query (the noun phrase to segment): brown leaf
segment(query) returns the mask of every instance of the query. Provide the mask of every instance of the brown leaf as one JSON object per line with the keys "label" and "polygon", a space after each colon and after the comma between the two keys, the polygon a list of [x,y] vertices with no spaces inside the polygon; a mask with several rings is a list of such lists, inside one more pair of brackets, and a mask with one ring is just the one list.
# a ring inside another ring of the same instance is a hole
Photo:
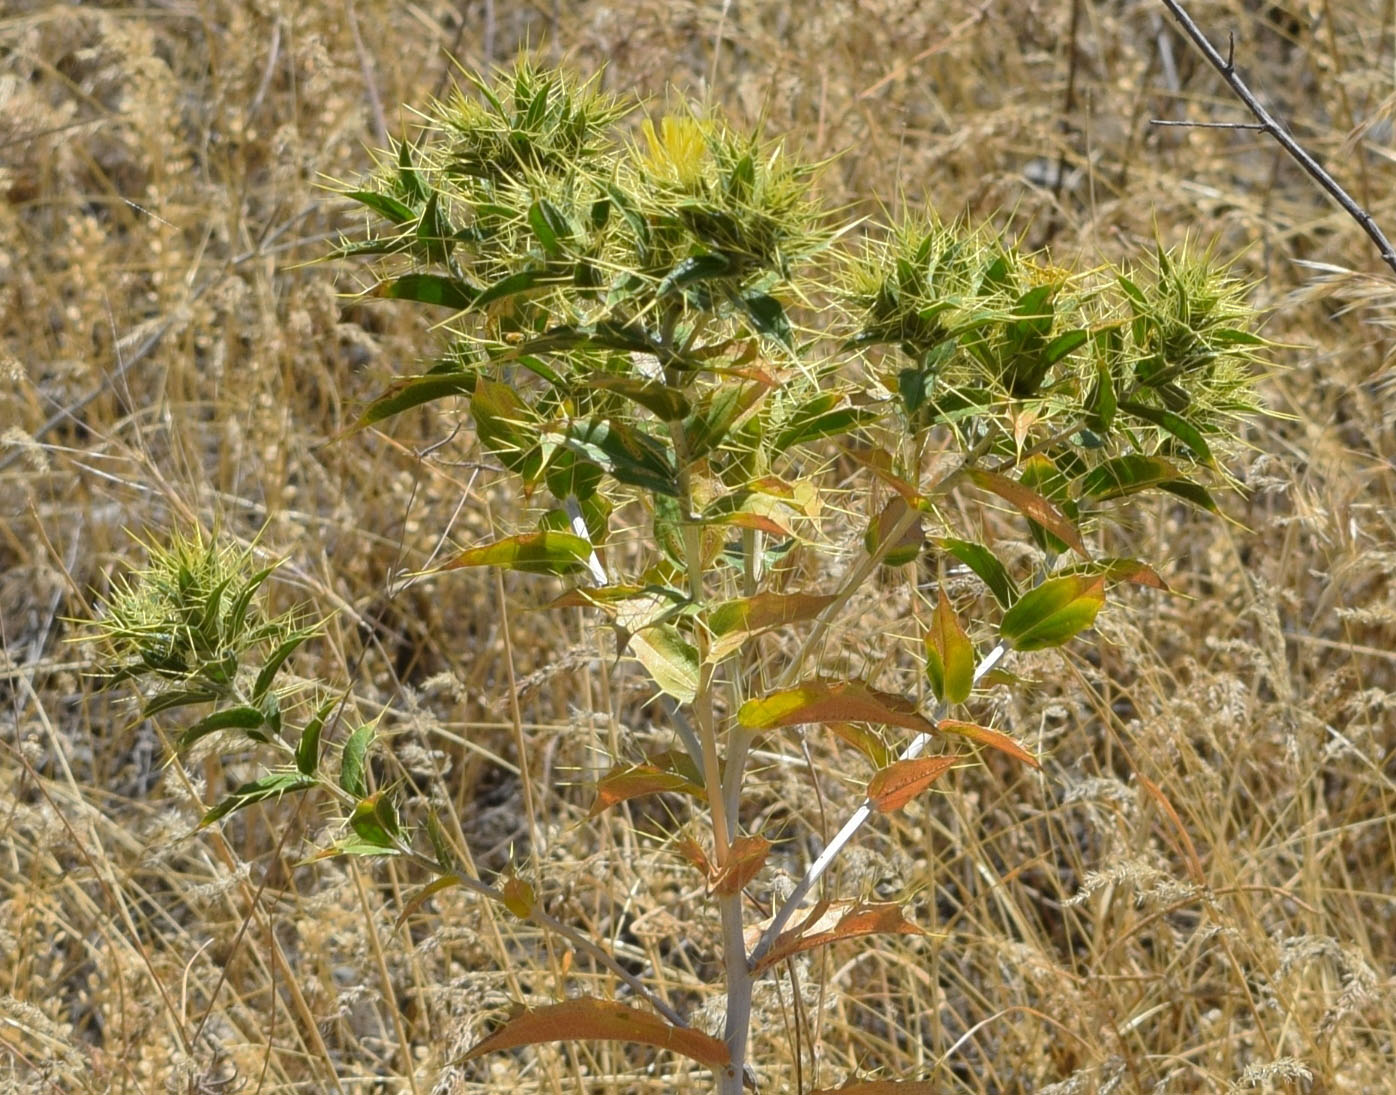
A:
{"label": "brown leaf", "polygon": [[925,934],[923,930],[906,919],[900,906],[894,903],[865,903],[851,900],[828,903],[818,906],[803,923],[780,934],[768,952],[752,971],[758,973],[796,954],[838,941],[875,934]]}
{"label": "brown leaf", "polygon": [[577,997],[558,1004],[519,1011],[489,1036],[472,1047],[461,1060],[469,1061],[491,1052],[548,1042],[582,1040],[618,1041],[644,1044],[672,1051],[712,1068],[722,1068],[729,1063],[730,1055],[725,1043],[695,1030],[675,1027],[656,1015],[613,1002],[591,997]]}
{"label": "brown leaf", "polygon": [[877,772],[868,783],[866,793],[874,809],[883,814],[898,810],[953,766],[957,758],[951,754],[896,761]]}
{"label": "brown leaf", "polygon": [[1039,760],[1008,736],[1000,732],[973,723],[947,719],[939,722],[936,728],[939,733],[959,736],[1005,753],[1035,768],[1042,768]]}
{"label": "brown leaf", "polygon": [[737,838],[732,842],[726,863],[712,879],[712,891],[720,896],[729,897],[739,892],[758,874],[765,862],[771,848],[770,842],[758,835]]}
{"label": "brown leaf", "polygon": [[854,1081],[837,1088],[826,1088],[813,1091],[809,1095],[937,1095],[941,1090],[940,1085],[930,1081],[906,1080],[877,1080],[875,1081]]}
{"label": "brown leaf", "polygon": [[1077,527],[1051,501],[1015,480],[984,469],[968,469],[965,474],[976,486],[999,496],[1019,510],[1023,515],[1037,522],[1083,556],[1089,555]]}

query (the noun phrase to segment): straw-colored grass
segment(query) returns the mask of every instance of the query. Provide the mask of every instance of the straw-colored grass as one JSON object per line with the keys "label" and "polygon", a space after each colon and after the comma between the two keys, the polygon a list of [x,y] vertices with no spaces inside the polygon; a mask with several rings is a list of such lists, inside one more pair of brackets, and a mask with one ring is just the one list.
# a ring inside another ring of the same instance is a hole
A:
{"label": "straw-colored grass", "polygon": [[[437,347],[421,317],[352,299],[358,271],[314,262],[355,216],[323,186],[367,171],[370,147],[413,126],[411,111],[450,80],[449,50],[472,68],[507,59],[523,40],[622,91],[696,93],[832,162],[821,186],[863,213],[904,198],[1006,225],[1073,264],[1136,255],[1145,240],[1215,239],[1249,280],[1286,369],[1263,387],[1279,419],[1254,424],[1226,524],[1159,505],[1123,532],[1185,598],[1133,595],[1111,605],[1097,644],[1015,661],[1042,685],[999,705],[997,720],[1048,757],[1042,776],[991,761],[868,834],[838,872],[843,892],[914,893],[913,912],[937,937],[832,947],[761,985],[753,1057],[764,1091],[808,1090],[858,1076],[924,1077],[946,1092],[1386,1092],[1396,1073],[1396,387],[1388,370],[1396,286],[1362,234],[1262,137],[1249,131],[1150,127],[1149,119],[1248,120],[1152,3],[630,0],[607,4],[172,1],[103,9],[21,1],[0,8],[0,986],[0,1087],[25,1092],[691,1092],[711,1082],[678,1058],[603,1046],[548,1048],[454,1063],[512,1001],[617,990],[589,961],[455,891],[394,925],[414,877],[395,866],[298,862],[328,837],[312,803],[249,810],[219,836],[192,834],[200,803],[255,766],[250,755],[167,767],[168,741],[86,677],[88,649],[68,643],[115,571],[141,557],[135,538],[193,522],[288,561],[269,590],[276,608],[304,599],[334,618],[296,672],[352,684],[357,712],[381,718],[399,763],[451,813],[483,873],[525,863],[556,913],[593,932],[705,1027],[716,1022],[716,912],[665,836],[684,822],[654,804],[586,821],[588,786],[616,744],[630,757],[661,732],[634,667],[613,668],[579,615],[533,613],[541,580],[455,573],[403,589],[397,576],[517,518],[517,498],[445,412],[334,440],[364,401]],[[1392,15],[1374,0],[1263,4],[1198,1],[1190,10],[1218,41],[1231,31],[1249,82],[1388,229],[1396,226]],[[829,737],[809,737],[817,800],[795,739],[770,739],[748,816],[789,831],[778,865],[795,873],[855,800],[856,762]],[[907,629],[895,599],[869,599],[858,626],[837,633],[830,660]]]}

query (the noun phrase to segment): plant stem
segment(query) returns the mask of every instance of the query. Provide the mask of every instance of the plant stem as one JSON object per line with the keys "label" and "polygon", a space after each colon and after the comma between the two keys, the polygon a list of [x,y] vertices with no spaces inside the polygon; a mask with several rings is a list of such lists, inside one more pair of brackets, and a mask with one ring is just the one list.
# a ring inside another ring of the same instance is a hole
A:
{"label": "plant stem", "polygon": [[[779,909],[751,953],[749,961],[753,967],[767,954],[778,937],[805,898],[851,839],[867,821],[873,812],[872,800],[865,800],[831,840],[817,859],[810,865],[801,881]],[[1008,651],[1007,645],[1001,641],[978,663],[972,680],[976,683],[996,665]],[[926,732],[916,736],[900,754],[899,760],[916,759],[934,737]],[[947,705],[941,702],[936,708],[933,718],[938,721],[945,716]]]}

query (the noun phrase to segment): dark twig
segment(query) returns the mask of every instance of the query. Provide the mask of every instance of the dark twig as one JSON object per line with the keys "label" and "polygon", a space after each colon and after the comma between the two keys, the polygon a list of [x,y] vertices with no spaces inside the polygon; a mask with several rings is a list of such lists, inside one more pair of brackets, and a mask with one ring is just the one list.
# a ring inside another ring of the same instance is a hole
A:
{"label": "dark twig", "polygon": [[1281,146],[1360,226],[1377,247],[1387,265],[1396,272],[1396,250],[1369,213],[1358,204],[1346,191],[1293,137],[1289,132],[1260,102],[1237,73],[1234,62],[1234,38],[1229,37],[1227,56],[1223,57],[1177,0],[1161,0],[1164,6],[1208,61],[1260,123],[1255,128],[1272,136]]}

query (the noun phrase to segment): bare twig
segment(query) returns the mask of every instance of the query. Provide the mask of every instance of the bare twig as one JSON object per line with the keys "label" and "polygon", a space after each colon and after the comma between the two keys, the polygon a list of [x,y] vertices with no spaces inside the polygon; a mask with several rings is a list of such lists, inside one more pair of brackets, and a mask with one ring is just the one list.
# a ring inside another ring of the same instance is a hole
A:
{"label": "bare twig", "polygon": [[1223,57],[1177,0],[1161,0],[1164,6],[1208,61],[1260,123],[1256,128],[1270,135],[1362,228],[1378,249],[1384,262],[1396,272],[1396,250],[1370,214],[1357,203],[1347,192],[1295,139],[1284,125],[1263,106],[1237,72],[1234,61],[1234,38],[1229,37],[1227,56]]}

